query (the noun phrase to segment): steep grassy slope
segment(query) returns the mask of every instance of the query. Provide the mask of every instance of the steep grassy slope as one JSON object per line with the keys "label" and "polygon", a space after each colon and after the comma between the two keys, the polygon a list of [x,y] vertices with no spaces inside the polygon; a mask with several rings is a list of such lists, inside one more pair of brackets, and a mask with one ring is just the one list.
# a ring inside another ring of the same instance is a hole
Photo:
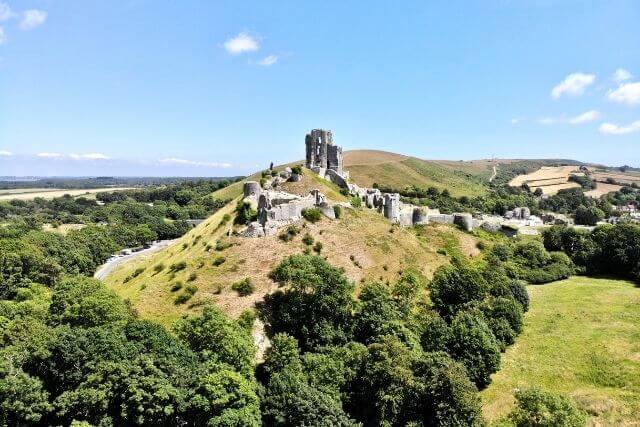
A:
{"label": "steep grassy slope", "polygon": [[441,190],[447,188],[453,196],[472,196],[486,193],[486,185],[492,173],[492,167],[491,162],[485,161],[464,162],[442,161],[429,161],[385,152],[369,150],[356,150],[345,152],[344,163],[345,168],[349,171],[351,179],[360,186],[370,186],[374,183],[395,188],[402,188],[411,185],[423,188],[433,186]]}
{"label": "steep grassy slope", "polygon": [[[255,239],[226,235],[230,224],[220,225],[224,215],[233,211],[231,204],[194,229],[170,247],[119,267],[106,279],[106,283],[124,298],[128,298],[141,316],[169,325],[184,313],[197,311],[202,304],[210,301],[235,317],[275,288],[267,274],[283,257],[304,251],[302,237],[306,232],[323,245],[321,254],[332,264],[343,267],[349,278],[358,284],[363,280],[396,280],[399,272],[409,269],[429,278],[438,266],[448,261],[448,257],[437,251],[444,248],[449,254],[457,251],[476,256],[475,238],[452,227],[441,225],[433,225],[416,229],[393,226],[381,215],[368,209],[343,209],[343,217],[338,220],[324,219],[315,224],[301,223],[301,233],[288,243],[275,236]],[[252,295],[241,297],[230,288],[233,282],[249,277],[257,289]],[[175,299],[187,285],[196,285],[198,289],[193,298],[184,304],[174,304]],[[187,266],[173,275],[170,271],[170,265],[178,265],[183,260]],[[183,289],[172,292],[171,287],[178,282],[183,283]],[[214,260],[224,257],[224,262],[216,267]],[[156,272],[153,266],[164,265],[163,271]],[[133,277],[136,270],[144,270]]]}
{"label": "steep grassy slope", "polygon": [[493,377],[493,383],[482,393],[485,415],[490,419],[495,419],[509,412],[512,405],[514,389],[535,385],[554,391],[568,394],[590,413],[592,425],[637,425],[640,410],[640,289],[627,281],[574,277],[567,280],[541,286],[528,286],[532,308],[525,316],[524,331],[513,346],[508,349],[502,359],[502,368]]}

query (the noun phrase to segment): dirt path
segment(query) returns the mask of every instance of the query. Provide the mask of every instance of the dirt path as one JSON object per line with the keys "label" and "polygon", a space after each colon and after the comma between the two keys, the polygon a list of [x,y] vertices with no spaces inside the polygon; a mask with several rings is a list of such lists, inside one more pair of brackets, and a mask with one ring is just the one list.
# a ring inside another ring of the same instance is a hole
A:
{"label": "dirt path", "polygon": [[492,182],[493,180],[497,175],[497,166],[494,165],[493,167],[493,171],[492,175],[489,179],[489,182]]}

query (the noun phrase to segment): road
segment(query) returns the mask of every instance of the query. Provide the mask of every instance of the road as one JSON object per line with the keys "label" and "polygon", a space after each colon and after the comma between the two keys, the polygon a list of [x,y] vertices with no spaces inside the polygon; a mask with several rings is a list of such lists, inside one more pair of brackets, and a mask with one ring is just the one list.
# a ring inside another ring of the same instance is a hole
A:
{"label": "road", "polygon": [[101,266],[95,271],[94,278],[99,280],[103,280],[119,265],[123,263],[145,254],[149,254],[160,250],[168,246],[178,239],[172,240],[162,240],[154,243],[148,248],[126,255],[115,255],[110,258]]}

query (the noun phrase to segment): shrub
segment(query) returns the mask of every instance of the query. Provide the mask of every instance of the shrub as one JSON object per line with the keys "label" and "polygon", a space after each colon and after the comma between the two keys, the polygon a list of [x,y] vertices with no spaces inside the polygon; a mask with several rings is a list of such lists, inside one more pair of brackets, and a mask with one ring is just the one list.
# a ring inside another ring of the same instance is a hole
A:
{"label": "shrub", "polygon": [[153,271],[156,273],[158,273],[165,269],[165,265],[162,263],[158,263],[160,264],[156,264],[153,268]]}
{"label": "shrub", "polygon": [[267,181],[266,178],[262,177],[259,181],[260,187],[264,189],[266,185]]}
{"label": "shrub", "polygon": [[192,284],[191,285],[187,285],[185,288],[185,293],[187,293],[191,295],[193,295],[198,291],[198,287]]}
{"label": "shrub", "polygon": [[577,408],[573,402],[566,397],[548,392],[536,387],[516,391],[515,396],[517,402],[516,406],[508,416],[508,418],[516,427],[545,426],[582,427],[586,424],[586,414]]}
{"label": "shrub", "polygon": [[190,300],[192,296],[192,294],[185,292],[184,292],[180,294],[175,298],[174,303],[177,305],[183,304]]}
{"label": "shrub", "polygon": [[340,205],[334,205],[333,207],[335,218],[338,219],[341,217],[342,213],[342,209]]}
{"label": "shrub", "polygon": [[236,206],[236,217],[235,222],[238,224],[247,224],[257,219],[257,211],[255,210],[250,202],[240,200]]}
{"label": "shrub", "polygon": [[132,277],[136,277],[143,273],[145,270],[146,269],[142,267],[138,267],[132,274]]}
{"label": "shrub", "polygon": [[250,331],[252,330],[255,321],[257,317],[257,312],[253,309],[248,309],[243,311],[239,317],[237,321],[240,326],[244,329]]}
{"label": "shrub", "polygon": [[482,274],[475,268],[469,265],[463,265],[443,266],[438,268],[435,273],[430,285],[431,292],[430,297],[436,310],[445,317],[452,316],[466,304],[475,301],[481,301],[489,293],[489,286]]}
{"label": "shrub", "polygon": [[171,292],[175,292],[183,288],[183,283],[179,281],[177,281],[170,287]]}
{"label": "shrub", "polygon": [[215,258],[213,262],[212,261],[213,266],[219,266],[223,264],[226,260],[226,258],[221,256]]}
{"label": "shrub", "polygon": [[182,249],[184,250],[188,248],[188,244],[187,243],[183,243],[182,245]]}
{"label": "shrub", "polygon": [[305,245],[310,246],[314,243],[314,238],[308,233],[307,233],[303,236],[302,241]]}
{"label": "shrub", "polygon": [[362,201],[359,196],[353,196],[350,201],[351,205],[355,208],[360,208],[362,205]]}
{"label": "shrub", "polygon": [[193,272],[191,272],[187,280],[191,282],[197,279],[197,273]]}
{"label": "shrub", "polygon": [[186,262],[187,261],[179,261],[181,262],[174,263],[170,265],[169,270],[172,272],[177,272],[185,269],[187,265]]}
{"label": "shrub", "polygon": [[232,289],[237,292],[239,296],[246,296],[252,294],[254,291],[254,286],[252,283],[250,278],[246,278],[232,284]]}
{"label": "shrub", "polygon": [[294,173],[300,175],[304,174],[303,173],[303,170],[301,165],[296,165],[291,168],[293,174]]}
{"label": "shrub", "polygon": [[312,223],[314,223],[318,222],[321,218],[321,213],[320,209],[316,208],[308,208],[302,210],[302,216],[308,221]]}
{"label": "shrub", "polygon": [[300,228],[294,225],[290,225],[285,231],[279,235],[279,237],[282,241],[287,242],[292,240],[296,235],[300,233]]}
{"label": "shrub", "polygon": [[232,246],[233,244],[229,242],[224,241],[223,239],[220,239],[216,241],[215,251],[223,251],[228,248]]}
{"label": "shrub", "polygon": [[512,295],[515,300],[522,306],[523,312],[528,311],[529,307],[529,298],[528,293],[524,284],[521,281],[516,280],[509,282],[509,288]]}
{"label": "shrub", "polygon": [[322,243],[318,241],[318,243],[317,241],[313,247],[313,249],[316,253],[320,254],[322,250],[323,246],[323,244]]}

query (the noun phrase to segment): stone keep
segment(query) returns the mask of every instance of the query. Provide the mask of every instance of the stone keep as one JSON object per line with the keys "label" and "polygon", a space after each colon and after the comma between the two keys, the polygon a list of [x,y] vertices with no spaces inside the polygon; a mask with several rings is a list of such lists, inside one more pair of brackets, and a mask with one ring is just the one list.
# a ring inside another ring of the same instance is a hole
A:
{"label": "stone keep", "polygon": [[342,177],[343,174],[343,161],[342,148],[333,144],[332,134],[329,130],[315,129],[305,135],[306,157],[306,167],[310,169],[323,174],[327,170],[332,170]]}
{"label": "stone keep", "polygon": [[384,193],[384,202],[383,213],[385,217],[393,222],[399,222],[400,212],[400,195],[397,193],[389,194],[391,193]]}

